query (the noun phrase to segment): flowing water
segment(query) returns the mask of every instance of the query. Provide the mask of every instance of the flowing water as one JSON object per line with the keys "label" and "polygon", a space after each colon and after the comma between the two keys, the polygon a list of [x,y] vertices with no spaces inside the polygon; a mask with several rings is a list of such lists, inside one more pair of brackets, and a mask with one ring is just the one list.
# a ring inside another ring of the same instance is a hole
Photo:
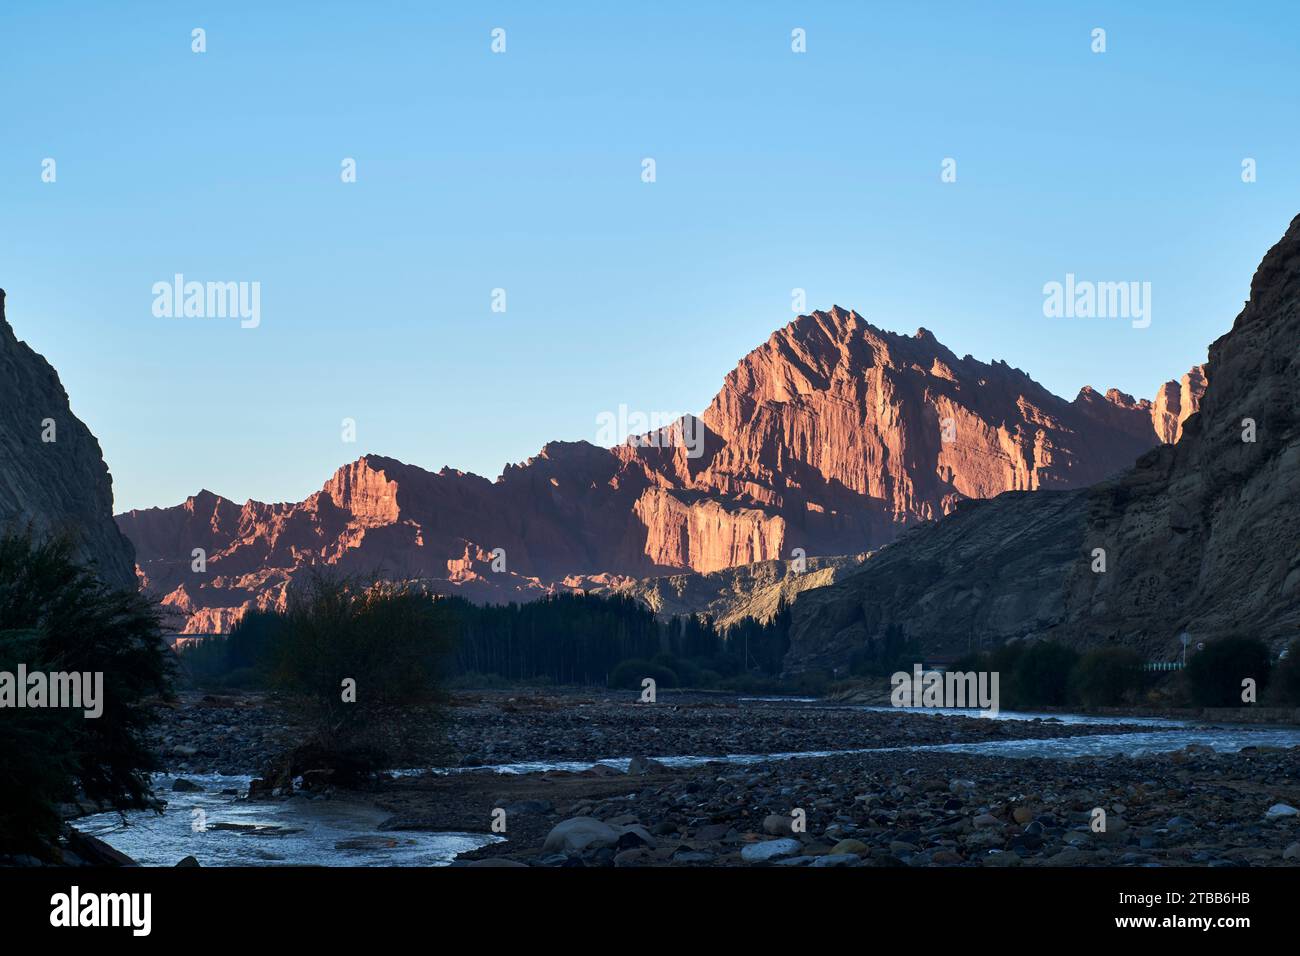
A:
{"label": "flowing water", "polygon": [[223,790],[246,793],[251,777],[187,773],[184,778],[204,788],[202,792],[171,792],[172,776],[155,776],[155,791],[168,802],[162,815],[149,811],[98,814],[77,820],[77,828],[106,842],[144,865],[171,866],[192,854],[203,866],[258,865],[366,866],[437,866],[449,864],[457,855],[502,839],[484,834],[427,832],[381,832],[376,829],[387,814],[363,802],[297,796],[285,801],[249,802]]}
{"label": "flowing water", "polygon": [[[100,838],[144,865],[171,866],[190,854],[203,865],[439,866],[449,864],[457,855],[502,839],[491,835],[453,832],[386,832],[376,829],[386,814],[363,802],[296,796],[288,801],[246,802],[235,793],[247,793],[250,777],[186,774],[203,792],[171,792],[172,776],[155,777],[155,790],[168,801],[162,815],[147,811],[99,814],[77,820],[77,829]],[[1160,718],[1104,718],[1085,715],[1002,712],[993,720],[1054,720],[1066,725],[1100,725],[1122,723],[1151,727],[1148,731],[1118,734],[1101,733],[1065,738],[1006,740],[950,744],[716,756],[664,755],[653,758],[671,767],[690,767],[715,762],[744,766],[764,761],[874,752],[954,752],[1013,758],[1047,757],[1066,758],[1143,755],[1178,750],[1192,743],[1228,753],[1250,746],[1300,747],[1300,728],[1206,724]],[[583,771],[599,763],[626,771],[629,755],[590,760],[521,762],[435,772],[525,774],[558,770]],[[933,709],[925,712],[976,715],[971,711]],[[427,773],[426,769],[397,771],[400,776]],[[893,711],[888,707],[859,707],[864,710]]]}

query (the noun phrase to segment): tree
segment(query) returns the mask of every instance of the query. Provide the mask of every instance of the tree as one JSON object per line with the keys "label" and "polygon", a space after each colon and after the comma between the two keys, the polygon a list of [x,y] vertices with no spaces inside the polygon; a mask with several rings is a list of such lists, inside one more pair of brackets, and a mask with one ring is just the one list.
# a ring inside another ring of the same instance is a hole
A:
{"label": "tree", "polygon": [[1040,641],[1027,646],[1018,656],[1013,666],[1010,693],[1006,696],[1012,707],[1037,706],[1061,706],[1067,703],[1070,673],[1078,659],[1078,653],[1064,645],[1048,641]]}
{"label": "tree", "polygon": [[1107,647],[1090,650],[1080,658],[1070,675],[1070,695],[1073,700],[1090,707],[1119,705],[1132,700],[1140,690],[1142,682],[1142,657],[1133,650],[1120,647]]}
{"label": "tree", "polygon": [[361,776],[435,744],[442,719],[439,679],[443,660],[451,645],[452,627],[444,606],[414,584],[385,582],[365,584],[353,579],[316,574],[300,583],[290,595],[282,632],[275,644],[272,685],[288,698],[310,727],[309,738],[286,759],[289,778],[309,769],[330,769],[340,781]]}
{"label": "tree", "polygon": [[1239,635],[1233,635],[1211,641],[1200,651],[1191,656],[1184,671],[1187,689],[1194,704],[1207,707],[1238,707],[1243,705],[1243,679],[1254,679],[1257,690],[1262,691],[1268,683],[1271,669],[1271,659],[1267,646],[1260,639]]}
{"label": "tree", "polygon": [[15,675],[20,664],[29,672],[102,675],[102,712],[89,718],[83,708],[0,709],[0,853],[26,853],[49,857],[61,824],[56,804],[80,795],[120,809],[144,807],[150,798],[148,772],[155,768],[144,734],[157,717],[152,703],[169,696],[169,667],[156,608],[135,591],[109,589],[73,559],[69,541],[61,538],[38,542],[28,533],[0,532],[0,671]]}

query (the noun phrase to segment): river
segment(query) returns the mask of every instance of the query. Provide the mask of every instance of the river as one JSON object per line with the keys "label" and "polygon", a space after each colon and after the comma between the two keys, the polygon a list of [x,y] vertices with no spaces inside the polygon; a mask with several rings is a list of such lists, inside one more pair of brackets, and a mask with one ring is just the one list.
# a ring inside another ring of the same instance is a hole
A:
{"label": "river", "polygon": [[[250,777],[187,773],[186,778],[202,787],[202,792],[171,792],[173,776],[157,775],[155,790],[168,801],[162,815],[149,811],[99,814],[79,819],[75,825],[145,865],[170,866],[192,854],[202,865],[445,866],[458,855],[500,839],[492,835],[455,832],[390,832],[377,830],[385,814],[364,802],[302,795],[286,800],[250,802],[239,797],[248,790]],[[661,755],[654,758],[671,767],[690,767],[715,762],[743,765],[772,760],[825,756],[835,753],[951,751],[1012,758],[1042,757],[1069,758],[1153,754],[1199,744],[1230,753],[1249,746],[1300,747],[1300,728],[1201,723],[1152,717],[1131,718],[1003,712],[989,719],[1009,721],[1047,719],[1075,725],[1135,724],[1152,728],[1144,732],[932,745],[716,756]],[[631,756],[616,755],[587,761],[519,762],[437,772],[489,772],[519,774],[557,770],[582,771],[600,763],[626,771]],[[399,776],[425,773],[423,769],[398,770]],[[887,707],[854,707],[865,710],[893,710]],[[969,713],[935,709],[928,713]]]}

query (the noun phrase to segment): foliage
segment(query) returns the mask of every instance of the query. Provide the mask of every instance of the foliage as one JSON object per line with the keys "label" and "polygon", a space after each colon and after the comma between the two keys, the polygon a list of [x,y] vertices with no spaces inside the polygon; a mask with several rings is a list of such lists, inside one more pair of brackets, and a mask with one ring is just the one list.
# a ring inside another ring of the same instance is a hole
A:
{"label": "foliage", "polygon": [[1107,647],[1089,651],[1080,658],[1069,677],[1070,699],[1089,707],[1114,706],[1134,702],[1143,686],[1142,657],[1130,648]]}
{"label": "foliage", "polygon": [[113,590],[102,585],[73,559],[68,540],[37,541],[28,533],[0,532],[0,671],[15,673],[20,663],[30,672],[66,672],[102,674],[102,714],[89,719],[82,710],[48,708],[0,710],[0,852],[42,852],[56,836],[60,823],[56,804],[79,795],[119,808],[145,806],[150,795],[147,772],[154,766],[143,735],[156,718],[151,702],[169,694],[167,658],[156,608],[133,590]]}
{"label": "foliage", "polygon": [[1242,680],[1246,678],[1255,679],[1257,690],[1263,691],[1269,681],[1272,662],[1267,645],[1259,639],[1240,635],[1233,635],[1210,641],[1205,647],[1189,657],[1187,666],[1183,671],[1186,689],[1193,705],[1208,707],[1239,707],[1244,705]]}
{"label": "foliage", "polygon": [[403,583],[360,584],[357,580],[316,574],[303,581],[291,592],[283,621],[267,630],[275,639],[262,646],[262,654],[270,656],[269,666],[272,686],[289,700],[311,727],[309,739],[289,761],[291,774],[310,769],[332,769],[355,775],[388,764],[415,741],[431,736],[442,719],[439,685],[443,658],[451,646],[452,625],[444,605],[416,586]]}

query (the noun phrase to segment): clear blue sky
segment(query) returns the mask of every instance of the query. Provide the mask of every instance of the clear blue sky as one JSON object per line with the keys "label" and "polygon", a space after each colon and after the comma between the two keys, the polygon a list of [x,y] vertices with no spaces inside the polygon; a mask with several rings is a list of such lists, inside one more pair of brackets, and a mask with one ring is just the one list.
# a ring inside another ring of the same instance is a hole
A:
{"label": "clear blue sky", "polygon": [[[1240,309],[1254,267],[1300,207],[1300,14],[1295,3],[773,3],[76,3],[51,1],[1,6],[0,277],[16,332],[57,366],[77,412],[99,437],[114,476],[118,509],[173,504],[204,486],[234,499],[300,500],[342,464],[370,451],[433,468],[450,465],[493,477],[553,439],[595,439],[597,414],[614,409],[702,410],[738,359],[791,317],[791,288],[807,289],[809,309],[842,304],[897,332],[926,326],[957,353],[1006,360],[1068,398],[1086,383],[1146,395],[1199,360]],[[232,321],[154,318],[151,286],[180,272],[191,279],[261,282],[262,326],[245,331]],[[1151,281],[1153,324],[1043,317],[1042,285],[1065,277]],[[342,158],[357,158],[358,183],[340,183]],[[191,28],[207,29],[207,53],[191,53]],[[807,30],[807,54],[790,52],[792,28]],[[1090,52],[1092,28],[1107,29],[1107,53]],[[492,28],[506,28],[506,54],[489,51]],[[357,420],[357,444],[340,441],[342,418]],[[507,289],[507,313],[490,311],[492,288]],[[957,159],[957,183],[939,181],[944,157]],[[657,183],[641,182],[642,157],[657,160]],[[1241,182],[1242,158],[1257,160],[1258,182]],[[41,182],[43,158],[57,160],[57,182]]]}

